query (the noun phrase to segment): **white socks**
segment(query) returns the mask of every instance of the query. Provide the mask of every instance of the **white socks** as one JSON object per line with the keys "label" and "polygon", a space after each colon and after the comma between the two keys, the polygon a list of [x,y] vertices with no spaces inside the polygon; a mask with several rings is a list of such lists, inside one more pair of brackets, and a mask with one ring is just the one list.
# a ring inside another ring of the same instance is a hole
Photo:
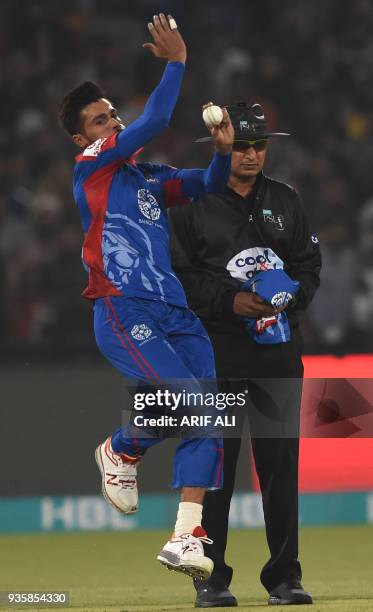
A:
{"label": "white socks", "polygon": [[179,536],[188,533],[192,533],[196,526],[200,526],[202,521],[202,511],[203,507],[202,504],[191,502],[180,502],[177,517],[176,525],[174,530],[175,536]]}

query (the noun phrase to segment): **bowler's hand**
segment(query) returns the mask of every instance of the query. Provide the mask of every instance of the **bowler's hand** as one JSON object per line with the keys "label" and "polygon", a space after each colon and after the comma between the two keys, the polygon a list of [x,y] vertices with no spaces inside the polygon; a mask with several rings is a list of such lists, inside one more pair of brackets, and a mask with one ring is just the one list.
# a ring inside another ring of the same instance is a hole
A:
{"label": "bowler's hand", "polygon": [[222,123],[218,126],[211,128],[211,133],[215,147],[216,151],[224,155],[231,153],[234,139],[234,129],[232,124],[227,110],[223,107],[223,119]]}
{"label": "bowler's hand", "polygon": [[257,318],[272,316],[277,313],[272,306],[262,300],[259,296],[254,293],[240,291],[235,296],[233,306],[234,313],[241,316]]}
{"label": "bowler's hand", "polygon": [[169,20],[173,18],[169,14],[167,19],[163,12],[158,15],[154,15],[153,22],[148,23],[148,29],[153,39],[154,43],[144,43],[142,46],[149,49],[155,56],[168,61],[178,61],[184,63],[186,62],[187,53],[184,41],[177,28],[172,30],[171,31]]}

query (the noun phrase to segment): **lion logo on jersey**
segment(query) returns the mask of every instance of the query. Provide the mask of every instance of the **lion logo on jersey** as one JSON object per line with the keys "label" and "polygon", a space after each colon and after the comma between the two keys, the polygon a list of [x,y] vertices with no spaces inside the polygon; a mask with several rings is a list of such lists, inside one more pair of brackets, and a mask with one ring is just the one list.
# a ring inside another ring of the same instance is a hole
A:
{"label": "lion logo on jersey", "polygon": [[164,292],[162,284],[164,277],[155,266],[151,242],[147,234],[142,227],[125,215],[119,214],[113,214],[106,212],[102,241],[102,255],[104,272],[111,283],[120,290],[126,285],[130,284],[131,280],[145,289],[152,292],[157,291],[163,296]]}
{"label": "lion logo on jersey", "polygon": [[105,272],[108,278],[119,290],[124,284],[128,285],[130,277],[140,264],[139,252],[131,245],[127,238],[119,233],[113,224],[108,223],[103,231],[102,253],[103,257],[103,263]]}
{"label": "lion logo on jersey", "polygon": [[152,330],[147,326],[143,323],[134,325],[131,331],[131,333],[132,337],[139,341],[143,341],[147,339],[151,336],[152,332]]}
{"label": "lion logo on jersey", "polygon": [[158,203],[156,199],[150,192],[148,189],[138,189],[138,202],[141,213],[148,219],[152,221],[156,221],[159,220],[161,214],[161,210]]}

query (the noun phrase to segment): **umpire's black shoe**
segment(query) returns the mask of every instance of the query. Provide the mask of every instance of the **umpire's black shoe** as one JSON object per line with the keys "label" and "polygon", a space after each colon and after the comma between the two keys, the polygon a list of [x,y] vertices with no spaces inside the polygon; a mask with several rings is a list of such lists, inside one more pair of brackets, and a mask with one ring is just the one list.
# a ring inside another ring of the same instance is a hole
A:
{"label": "umpire's black shoe", "polygon": [[297,605],[312,604],[313,602],[311,595],[304,590],[300,582],[296,581],[297,582],[285,583],[287,582],[282,583],[270,592],[268,602],[269,605]]}
{"label": "umpire's black shoe", "polygon": [[199,608],[218,607],[233,607],[237,606],[237,600],[231,593],[228,588],[210,584],[204,580],[197,588],[197,595],[195,603],[195,607]]}

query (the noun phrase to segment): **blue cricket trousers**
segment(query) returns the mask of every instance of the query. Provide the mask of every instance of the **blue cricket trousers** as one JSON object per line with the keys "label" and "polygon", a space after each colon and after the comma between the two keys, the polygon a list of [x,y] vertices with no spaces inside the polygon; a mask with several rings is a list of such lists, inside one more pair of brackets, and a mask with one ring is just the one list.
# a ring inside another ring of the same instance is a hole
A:
{"label": "blue cricket trousers", "polygon": [[[199,380],[215,380],[215,373],[213,349],[208,335],[200,321],[192,311],[159,301],[128,297],[106,297],[95,300],[94,309],[94,328],[97,345],[106,359],[128,379],[139,381],[154,388],[161,385],[164,381],[178,380],[188,384],[187,391],[202,392]],[[173,488],[192,487],[221,488],[223,479],[223,443],[220,437],[193,438],[185,437],[177,448],[174,459]],[[149,447],[161,441],[163,438],[134,438],[129,425],[116,431],[113,436],[113,447],[116,452],[123,452],[131,456],[144,455]]]}

